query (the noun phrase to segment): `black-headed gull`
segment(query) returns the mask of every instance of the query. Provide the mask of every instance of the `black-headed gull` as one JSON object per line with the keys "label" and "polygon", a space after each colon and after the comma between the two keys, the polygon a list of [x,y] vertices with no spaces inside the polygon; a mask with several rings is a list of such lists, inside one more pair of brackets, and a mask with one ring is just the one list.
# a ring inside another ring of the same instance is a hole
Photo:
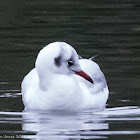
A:
{"label": "black-headed gull", "polygon": [[39,53],[36,60],[35,64],[35,68],[30,71],[25,77],[22,83],[22,98],[26,109],[43,110],[60,110],[77,111],[85,109],[93,109],[100,110],[104,108],[106,104],[108,98],[109,92],[107,84],[104,75],[101,71],[99,67],[96,63],[89,59],[83,59],[79,57],[76,51],[73,47],[68,44],[64,42],[54,42],[44,47]]}

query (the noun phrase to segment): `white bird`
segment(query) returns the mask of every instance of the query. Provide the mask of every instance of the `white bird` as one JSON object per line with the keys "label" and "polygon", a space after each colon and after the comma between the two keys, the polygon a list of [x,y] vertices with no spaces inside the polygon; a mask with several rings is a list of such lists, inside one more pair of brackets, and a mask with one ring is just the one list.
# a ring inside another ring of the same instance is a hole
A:
{"label": "white bird", "polygon": [[100,69],[97,63],[94,62],[90,59],[85,59],[79,58],[77,53],[75,49],[67,43],[63,42],[54,42],[44,47],[39,53],[36,60],[35,64],[35,68],[28,73],[23,80],[22,85],[22,96],[23,102],[25,106],[25,109],[42,110],[60,110],[75,111],[79,111],[87,109],[93,109],[100,110],[104,109],[108,98],[109,92],[107,84],[104,75]]}

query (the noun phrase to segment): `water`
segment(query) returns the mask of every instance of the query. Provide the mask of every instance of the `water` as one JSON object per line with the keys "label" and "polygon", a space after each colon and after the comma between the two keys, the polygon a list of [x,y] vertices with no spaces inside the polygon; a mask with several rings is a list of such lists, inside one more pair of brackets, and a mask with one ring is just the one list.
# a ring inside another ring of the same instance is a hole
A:
{"label": "water", "polygon": [[0,112],[0,121],[2,128],[0,135],[1,134],[0,138],[4,138],[3,139],[8,137],[16,139],[16,138],[31,139],[58,139],[62,140],[66,139],[68,140],[72,139],[76,140],[85,139],[117,139],[121,138],[126,139],[139,139],[140,137],[140,131],[139,127],[140,117],[140,108],[138,107],[130,106],[128,107],[120,107],[105,109],[105,111],[101,112],[95,112],[89,111],[80,113],[60,112],[31,112],[26,111],[20,112]]}
{"label": "water", "polygon": [[[76,140],[83,139],[140,139],[140,101],[139,103],[140,95],[139,96],[140,89],[139,82],[140,76],[140,59],[139,55],[140,37],[140,2],[136,0],[124,0],[112,1],[108,0],[76,1],[73,0],[69,1],[55,1],[37,0],[31,1],[21,0],[23,1],[14,0],[11,2],[6,0],[0,2],[0,65],[1,63],[0,72],[0,139],[18,139],[72,139]],[[107,109],[102,112],[94,112],[90,111],[73,114],[66,112],[30,112],[24,111],[24,107],[21,100],[20,85],[23,78],[34,66],[35,59],[40,49],[49,43],[55,41],[65,41],[72,45],[81,56],[88,58],[94,55],[99,55],[94,60],[99,64],[106,77],[110,91],[110,95],[107,104]]]}

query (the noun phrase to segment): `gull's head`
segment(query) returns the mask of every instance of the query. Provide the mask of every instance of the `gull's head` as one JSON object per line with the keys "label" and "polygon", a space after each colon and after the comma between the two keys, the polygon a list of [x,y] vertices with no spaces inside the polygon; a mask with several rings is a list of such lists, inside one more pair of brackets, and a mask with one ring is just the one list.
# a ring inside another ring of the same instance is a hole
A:
{"label": "gull's head", "polygon": [[65,75],[76,74],[83,77],[84,78],[90,82],[93,83],[92,79],[84,72],[82,70],[80,66],[78,55],[74,48],[68,44],[64,42],[53,42],[55,43],[51,43],[42,49],[39,53],[37,57],[36,64],[37,71],[39,75],[39,77],[44,77],[48,75],[49,74],[63,74]]}

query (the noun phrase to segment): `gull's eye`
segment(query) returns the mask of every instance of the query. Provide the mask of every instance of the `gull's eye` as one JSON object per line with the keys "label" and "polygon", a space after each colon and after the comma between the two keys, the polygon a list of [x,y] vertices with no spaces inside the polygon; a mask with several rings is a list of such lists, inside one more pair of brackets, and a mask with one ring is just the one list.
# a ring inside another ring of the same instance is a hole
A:
{"label": "gull's eye", "polygon": [[73,65],[73,61],[68,61],[68,67],[72,66]]}

